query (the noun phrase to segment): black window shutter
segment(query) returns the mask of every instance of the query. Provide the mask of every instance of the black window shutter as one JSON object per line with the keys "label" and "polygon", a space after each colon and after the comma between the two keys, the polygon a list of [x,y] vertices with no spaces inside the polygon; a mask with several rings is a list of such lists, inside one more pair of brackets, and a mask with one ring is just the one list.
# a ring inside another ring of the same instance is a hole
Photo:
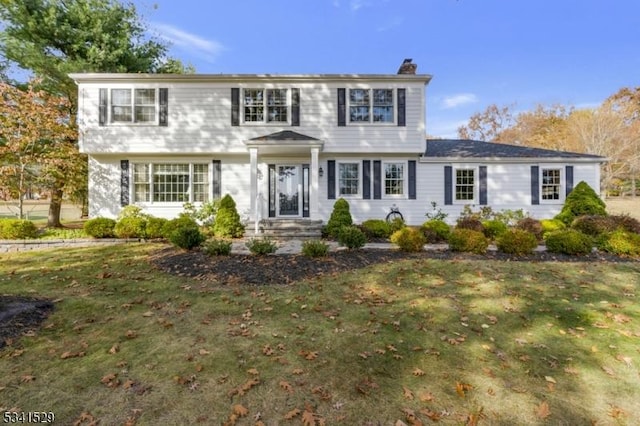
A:
{"label": "black window shutter", "polygon": [[346,88],[337,88],[338,118],[338,126],[346,126]]}
{"label": "black window shutter", "polygon": [[411,159],[408,163],[408,199],[416,199],[416,161]]}
{"label": "black window shutter", "polygon": [[107,123],[108,101],[108,89],[104,88],[99,88],[99,126],[103,126]]}
{"label": "black window shutter", "polygon": [[292,95],[291,118],[291,126],[300,126],[300,88],[292,88]]}
{"label": "black window shutter", "polygon": [[336,177],[335,164],[335,160],[327,160],[327,189],[328,199],[336,199]]}
{"label": "black window shutter", "polygon": [[231,126],[239,126],[240,122],[240,88],[231,88]]}
{"label": "black window shutter", "polygon": [[382,188],[381,165],[381,161],[377,160],[373,160],[373,199],[382,199]]}
{"label": "black window shutter", "polygon": [[363,170],[363,199],[371,199],[371,160],[363,160],[362,164]]}
{"label": "black window shutter", "polygon": [[159,126],[168,126],[168,88],[159,88]]}
{"label": "black window shutter", "polygon": [[452,205],[453,203],[453,172],[452,166],[444,166],[444,205]]}
{"label": "black window shutter", "polygon": [[566,190],[566,194],[564,195],[568,196],[569,194],[573,189],[573,183],[574,175],[573,177],[574,167],[569,165],[565,167],[565,172]]}
{"label": "black window shutter", "polygon": [[221,160],[212,160],[212,196],[213,200],[221,198]]}
{"label": "black window shutter", "polygon": [[531,205],[539,205],[540,201],[539,200],[539,166],[531,166]]}
{"label": "black window shutter", "polygon": [[487,166],[479,166],[479,205],[488,205],[487,188]]}
{"label": "black window shutter", "polygon": [[130,195],[129,197],[130,192],[129,185],[129,160],[120,160],[121,176],[121,206],[125,206],[129,205],[130,201]]}
{"label": "black window shutter", "polygon": [[402,88],[397,90],[397,125],[402,127],[406,126],[406,89]]}
{"label": "black window shutter", "polygon": [[275,164],[268,164],[268,173],[269,177],[268,182],[269,187],[268,190],[268,217],[276,217],[276,200],[275,202],[276,196],[276,168]]}

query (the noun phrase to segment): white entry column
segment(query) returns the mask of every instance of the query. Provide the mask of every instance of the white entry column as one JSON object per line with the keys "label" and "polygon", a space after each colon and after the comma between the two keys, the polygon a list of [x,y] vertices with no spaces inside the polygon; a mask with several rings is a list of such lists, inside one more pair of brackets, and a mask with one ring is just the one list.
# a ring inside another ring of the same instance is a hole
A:
{"label": "white entry column", "polygon": [[311,147],[311,151],[310,187],[309,191],[310,215],[310,219],[318,219],[319,215],[319,194],[318,196],[319,188],[319,148],[315,147]]}
{"label": "white entry column", "polygon": [[251,218],[257,228],[259,219],[258,208],[261,207],[257,205],[258,187],[257,161],[258,155],[258,149],[254,147],[249,148],[250,160],[250,210]]}

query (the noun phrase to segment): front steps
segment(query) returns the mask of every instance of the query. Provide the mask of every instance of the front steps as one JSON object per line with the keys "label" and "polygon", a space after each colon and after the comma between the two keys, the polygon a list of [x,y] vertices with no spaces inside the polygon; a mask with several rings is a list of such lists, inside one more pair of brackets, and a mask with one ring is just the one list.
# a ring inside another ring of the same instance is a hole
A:
{"label": "front steps", "polygon": [[321,238],[323,223],[321,220],[298,219],[279,219],[264,219],[259,221],[258,226],[258,234],[255,233],[255,229],[254,222],[250,222],[245,225],[245,237],[267,237],[275,239],[285,239],[289,238],[306,239]]}

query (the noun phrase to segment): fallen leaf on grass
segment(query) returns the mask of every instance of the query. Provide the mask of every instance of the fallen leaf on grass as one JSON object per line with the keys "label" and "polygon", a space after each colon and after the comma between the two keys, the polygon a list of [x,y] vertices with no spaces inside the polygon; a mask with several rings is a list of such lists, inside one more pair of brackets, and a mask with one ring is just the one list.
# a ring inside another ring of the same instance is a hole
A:
{"label": "fallen leaf on grass", "polygon": [[609,367],[605,366],[601,366],[602,370],[608,375],[612,377],[615,377],[616,375],[613,369]]}
{"label": "fallen leaf on grass", "polygon": [[67,359],[72,358],[81,357],[85,356],[85,352],[75,352],[67,351],[62,354],[61,355],[61,359]]}
{"label": "fallen leaf on grass", "polygon": [[294,392],[293,387],[288,382],[284,381],[280,381],[279,384],[280,387],[287,392],[291,394],[292,393]]}
{"label": "fallen leaf on grass", "polygon": [[414,399],[414,394],[411,390],[404,386],[403,387],[403,395],[405,399],[412,400]]}
{"label": "fallen leaf on grass", "polygon": [[249,410],[247,408],[240,404],[235,404],[232,409],[233,413],[239,416],[240,417],[245,417],[249,412]]}
{"label": "fallen leaf on grass", "polygon": [[26,383],[30,382],[35,381],[36,377],[32,375],[23,375],[20,380],[22,383]]}
{"label": "fallen leaf on grass", "polygon": [[116,343],[109,349],[108,353],[110,354],[114,354],[118,353],[120,349],[120,345],[117,343]]}
{"label": "fallen leaf on grass", "polygon": [[257,369],[253,368],[252,368],[248,370],[247,369],[247,373],[251,375],[259,375],[259,373]]}
{"label": "fallen leaf on grass", "polygon": [[551,414],[549,406],[547,402],[545,401],[544,401],[537,407],[536,412],[536,416],[541,419],[547,419]]}
{"label": "fallen leaf on grass", "polygon": [[456,392],[459,396],[463,398],[466,396],[466,392],[473,389],[472,385],[466,383],[456,382]]}
{"label": "fallen leaf on grass", "polygon": [[425,374],[426,373],[422,370],[418,368],[415,368],[412,374],[415,376],[424,376]]}
{"label": "fallen leaf on grass", "polygon": [[294,409],[286,413],[284,417],[285,420],[289,420],[293,419],[299,415],[300,415],[301,412],[302,411],[297,408],[294,408]]}

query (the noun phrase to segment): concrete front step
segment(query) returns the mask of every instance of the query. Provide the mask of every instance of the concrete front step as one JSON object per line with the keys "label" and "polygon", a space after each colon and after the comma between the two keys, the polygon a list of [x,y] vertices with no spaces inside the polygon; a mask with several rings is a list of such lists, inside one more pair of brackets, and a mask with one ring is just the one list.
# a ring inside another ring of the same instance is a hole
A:
{"label": "concrete front step", "polygon": [[305,239],[312,238],[320,238],[323,224],[322,220],[296,219],[264,219],[259,222],[258,227],[258,234],[255,233],[255,227],[253,221],[245,225],[245,237],[266,236],[276,238],[301,238]]}

